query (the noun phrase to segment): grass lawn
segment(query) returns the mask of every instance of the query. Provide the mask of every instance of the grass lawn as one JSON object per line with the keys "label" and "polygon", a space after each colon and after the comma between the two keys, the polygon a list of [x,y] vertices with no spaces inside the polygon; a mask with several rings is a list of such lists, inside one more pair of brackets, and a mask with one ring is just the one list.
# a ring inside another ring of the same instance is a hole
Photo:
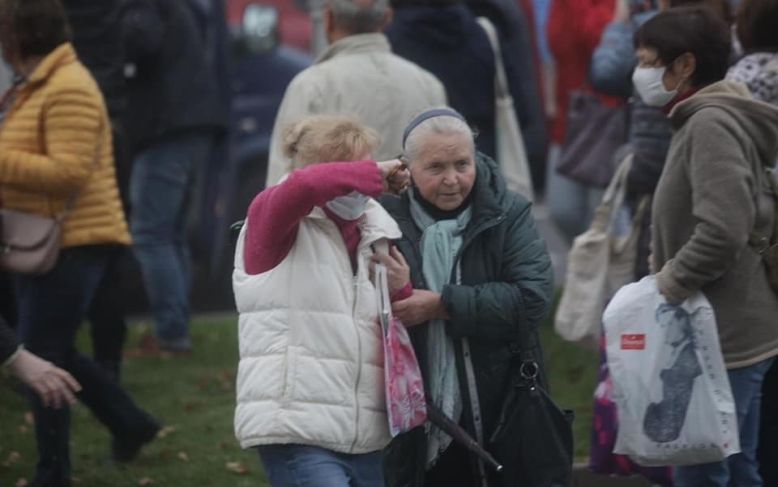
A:
{"label": "grass lawn", "polygon": [[[140,404],[166,424],[165,434],[144,449],[137,460],[127,466],[117,466],[108,461],[110,436],[81,404],[72,409],[71,455],[73,464],[74,485],[87,487],[182,486],[254,487],[267,485],[255,454],[241,450],[233,436],[234,386],[235,366],[237,362],[237,344],[235,319],[201,319],[193,324],[192,331],[196,353],[192,356],[181,358],[131,358],[126,360],[122,381],[124,386]],[[560,406],[576,410],[576,454],[580,461],[588,453],[592,399],[597,363],[596,353],[561,342],[547,324],[542,332],[553,395]],[[24,399],[10,389],[12,382],[0,375],[0,487],[22,486],[32,475],[36,458],[34,438]],[[128,343],[136,344],[141,327],[132,327]],[[88,349],[88,342],[82,339],[82,350]]]}

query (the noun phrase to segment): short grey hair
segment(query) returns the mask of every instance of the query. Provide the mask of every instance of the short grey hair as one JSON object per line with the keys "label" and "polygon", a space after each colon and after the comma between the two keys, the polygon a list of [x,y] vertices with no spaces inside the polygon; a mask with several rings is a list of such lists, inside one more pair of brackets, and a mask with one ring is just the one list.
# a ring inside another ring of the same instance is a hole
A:
{"label": "short grey hair", "polygon": [[418,158],[423,146],[423,142],[429,134],[462,134],[466,136],[470,143],[472,155],[475,155],[475,145],[474,138],[475,134],[465,121],[453,116],[436,116],[423,121],[408,134],[403,151],[403,156],[406,161],[411,163]]}
{"label": "short grey hair", "polygon": [[328,6],[332,12],[337,25],[344,30],[352,34],[374,33],[383,29],[390,8],[389,0],[328,0]]}

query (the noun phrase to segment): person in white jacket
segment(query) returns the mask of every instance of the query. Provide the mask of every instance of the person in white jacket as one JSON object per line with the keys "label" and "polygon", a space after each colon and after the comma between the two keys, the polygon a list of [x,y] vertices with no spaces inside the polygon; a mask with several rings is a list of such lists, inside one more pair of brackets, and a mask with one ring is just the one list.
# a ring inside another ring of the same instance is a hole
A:
{"label": "person in white jacket", "polygon": [[401,153],[402,131],[410,120],[422,110],[446,104],[445,88],[435,76],[418,66],[392,53],[388,40],[382,32],[393,16],[388,0],[328,0],[324,13],[325,27],[329,48],[319,56],[314,65],[299,73],[288,86],[277,115],[271,140],[266,186],[276,184],[291,168],[291,159],[283,154],[282,132],[286,126],[301,119],[306,115],[336,113],[355,116],[364,124],[380,133],[383,141],[374,153],[377,160],[391,159]]}
{"label": "person in white jacket", "polygon": [[374,256],[374,250],[388,247],[388,241],[400,237],[398,225],[373,198],[390,189],[400,190],[409,184],[409,173],[398,160],[375,162],[371,155],[380,141],[375,132],[360,125],[355,119],[336,115],[322,115],[305,118],[285,131],[284,148],[296,168],[284,181],[261,192],[252,202],[236,248],[233,288],[239,314],[239,357],[235,432],[242,448],[256,447],[272,486],[363,487],[384,487],[381,452],[390,440],[385,402],[382,340],[375,289],[370,277],[371,261],[380,260],[387,262],[389,286],[395,300],[411,295],[409,270],[396,249],[391,251],[394,259]]}

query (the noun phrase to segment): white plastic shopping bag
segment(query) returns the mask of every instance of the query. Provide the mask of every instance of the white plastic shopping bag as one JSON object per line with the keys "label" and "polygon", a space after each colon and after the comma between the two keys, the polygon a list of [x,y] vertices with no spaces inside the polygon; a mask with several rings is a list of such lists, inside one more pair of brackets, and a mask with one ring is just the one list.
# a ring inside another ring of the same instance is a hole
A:
{"label": "white plastic shopping bag", "polygon": [[620,426],[613,453],[628,455],[643,466],[688,465],[719,461],[740,451],[735,405],[720,348],[713,309],[702,292],[676,306],[668,304],[658,291],[655,278],[650,276],[621,288],[609,303],[603,316],[606,339],[607,361],[612,376]]}

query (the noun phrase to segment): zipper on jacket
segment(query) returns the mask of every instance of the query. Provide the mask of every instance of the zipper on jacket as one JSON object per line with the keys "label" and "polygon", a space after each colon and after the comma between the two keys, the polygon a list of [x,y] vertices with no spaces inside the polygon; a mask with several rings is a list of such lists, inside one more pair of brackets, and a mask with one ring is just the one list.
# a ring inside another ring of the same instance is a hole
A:
{"label": "zipper on jacket", "polygon": [[352,277],[354,295],[352,307],[352,319],[357,337],[357,374],[354,389],[355,413],[355,432],[354,439],[352,443],[350,451],[353,452],[358,440],[360,412],[359,403],[359,384],[361,379],[362,361],[361,338],[360,340],[359,324],[357,316],[357,308],[359,292],[359,270],[357,270],[357,274]]}

